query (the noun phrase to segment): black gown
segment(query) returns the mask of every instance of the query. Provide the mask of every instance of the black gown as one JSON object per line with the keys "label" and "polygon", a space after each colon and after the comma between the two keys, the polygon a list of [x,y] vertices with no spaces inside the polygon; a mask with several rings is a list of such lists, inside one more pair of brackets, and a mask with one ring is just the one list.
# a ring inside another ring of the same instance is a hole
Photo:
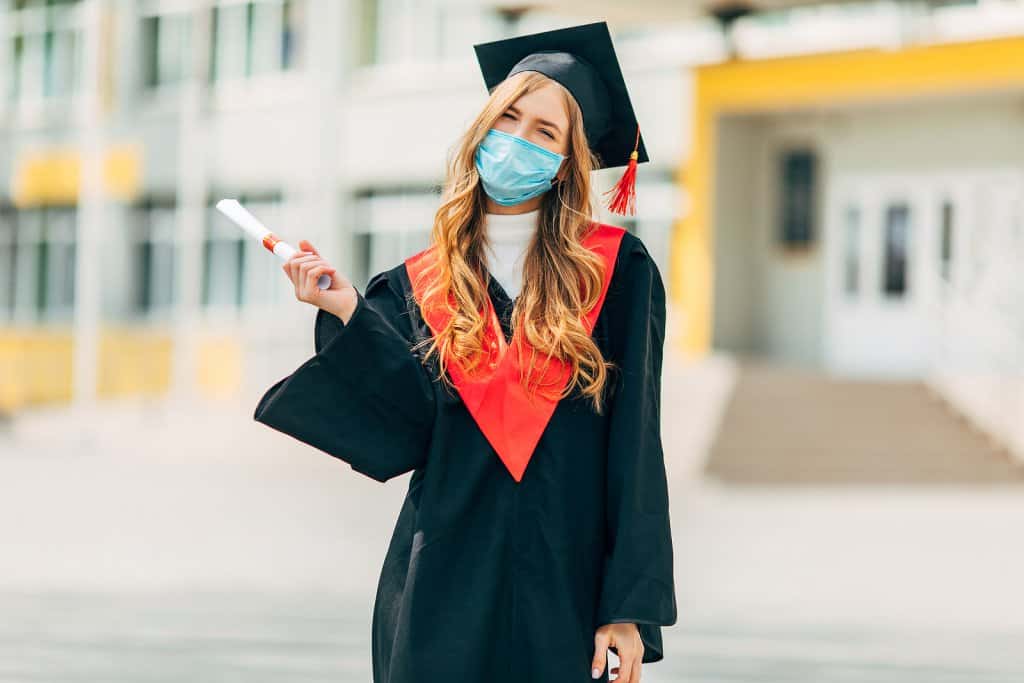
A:
{"label": "black gown", "polygon": [[[640,239],[626,232],[619,244],[611,281],[591,334],[605,357],[622,369],[610,375],[605,414],[599,416],[578,389],[558,403],[519,483],[511,476],[456,393],[431,377],[437,363],[425,365],[409,346],[432,333],[422,317],[403,263],[371,277],[348,323],[319,308],[315,319],[315,355],[267,390],[255,410],[254,419],[348,463],[352,469],[381,482],[412,472],[380,575],[373,612],[372,663],[374,683],[486,682],[579,683],[590,681],[595,631],[602,623],[636,622],[644,644],[644,663],[663,659],[662,627],[677,622],[667,484],[660,432],[660,396],[666,296],[658,268]],[[513,336],[508,322],[513,303],[495,279],[488,278],[488,290],[507,340]]]}

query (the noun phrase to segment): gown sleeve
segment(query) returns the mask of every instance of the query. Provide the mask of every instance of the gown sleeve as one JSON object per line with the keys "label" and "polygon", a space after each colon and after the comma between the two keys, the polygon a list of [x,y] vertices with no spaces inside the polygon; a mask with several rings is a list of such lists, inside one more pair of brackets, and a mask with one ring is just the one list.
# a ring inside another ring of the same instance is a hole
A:
{"label": "gown sleeve", "polygon": [[609,403],[610,419],[607,461],[607,545],[597,625],[628,622],[637,624],[644,646],[643,663],[663,660],[662,626],[675,624],[677,616],[673,574],[673,554],[669,515],[668,490],[660,430],[660,394],[665,322],[665,292],[657,266],[640,240],[636,238],[624,256],[627,260],[617,289],[612,332],[619,341],[615,359],[620,371],[611,375],[618,380]]}
{"label": "gown sleeve", "polygon": [[432,434],[435,411],[434,392],[426,369],[411,349],[411,339],[400,332],[402,316],[407,314],[402,298],[390,285],[387,270],[374,276],[367,284],[365,296],[357,289],[357,304],[347,324],[333,314],[318,308],[315,326],[315,354],[289,375],[272,385],[258,402],[253,419],[348,463],[352,469],[381,482],[417,468],[425,462]]}

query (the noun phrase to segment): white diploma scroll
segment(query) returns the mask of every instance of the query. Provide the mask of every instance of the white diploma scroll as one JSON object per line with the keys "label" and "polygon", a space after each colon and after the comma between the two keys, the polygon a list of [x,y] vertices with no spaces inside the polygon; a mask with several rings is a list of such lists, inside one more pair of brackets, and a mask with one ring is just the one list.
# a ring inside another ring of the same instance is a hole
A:
{"label": "white diploma scroll", "polygon": [[[281,240],[269,230],[254,216],[235,199],[222,199],[215,204],[217,209],[250,235],[261,241],[264,246],[286,262],[297,251],[293,246]],[[332,281],[330,275],[325,273],[319,276],[317,285],[320,290],[329,289]]]}

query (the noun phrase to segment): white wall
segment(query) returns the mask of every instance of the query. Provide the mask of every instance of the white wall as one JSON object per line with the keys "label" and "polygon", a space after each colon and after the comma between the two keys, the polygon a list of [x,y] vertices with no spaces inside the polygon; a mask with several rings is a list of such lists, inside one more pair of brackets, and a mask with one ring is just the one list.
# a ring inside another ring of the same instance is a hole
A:
{"label": "white wall", "polygon": [[760,304],[758,297],[761,269],[753,237],[755,209],[755,169],[750,160],[758,139],[762,134],[762,126],[755,120],[730,118],[719,121],[714,194],[712,211],[714,273],[713,288],[713,346],[730,351],[754,351],[758,349],[757,336],[754,328],[755,312]]}
{"label": "white wall", "polygon": [[[827,337],[824,333],[836,306],[826,296],[827,287],[838,275],[835,262],[823,258],[828,245],[827,206],[819,222],[819,246],[804,256],[788,258],[773,247],[777,192],[774,153],[789,141],[811,141],[818,147],[821,164],[819,171],[823,204],[834,199],[831,182],[849,178],[908,178],[934,219],[943,196],[967,197],[955,218],[952,282],[925,282],[923,360],[918,375],[984,430],[1024,456],[1024,285],[1019,284],[1020,265],[1024,262],[1024,110],[1017,95],[911,101],[895,105],[850,106],[812,112],[782,113],[726,120],[721,125],[714,210],[715,250],[715,346],[759,352],[773,358],[825,366]],[[866,319],[853,343],[878,346],[885,337],[879,324]],[[938,278],[938,237],[930,234],[922,258],[935,260],[924,264],[930,278]]]}
{"label": "white wall", "polygon": [[789,363],[820,366],[823,312],[823,271],[821,221],[819,216],[814,244],[810,249],[797,252],[783,250],[778,243],[778,155],[790,145],[810,143],[819,149],[819,192],[825,176],[825,152],[822,133],[813,121],[734,116],[720,121],[716,162],[713,215],[715,271],[714,284],[714,346],[724,349],[757,353]]}

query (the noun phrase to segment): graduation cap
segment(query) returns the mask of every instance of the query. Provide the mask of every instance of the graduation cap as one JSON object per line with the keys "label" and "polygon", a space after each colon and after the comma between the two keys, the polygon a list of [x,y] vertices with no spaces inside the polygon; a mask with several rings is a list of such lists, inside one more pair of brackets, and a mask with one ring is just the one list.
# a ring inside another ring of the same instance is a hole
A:
{"label": "graduation cap", "polygon": [[473,45],[489,93],[506,78],[522,71],[538,71],[557,81],[571,93],[581,109],[588,144],[600,159],[600,168],[611,168],[627,164],[627,169],[613,188],[604,194],[611,195],[607,205],[611,211],[624,215],[635,212],[635,185],[636,165],[649,161],[606,22],[603,21]]}

